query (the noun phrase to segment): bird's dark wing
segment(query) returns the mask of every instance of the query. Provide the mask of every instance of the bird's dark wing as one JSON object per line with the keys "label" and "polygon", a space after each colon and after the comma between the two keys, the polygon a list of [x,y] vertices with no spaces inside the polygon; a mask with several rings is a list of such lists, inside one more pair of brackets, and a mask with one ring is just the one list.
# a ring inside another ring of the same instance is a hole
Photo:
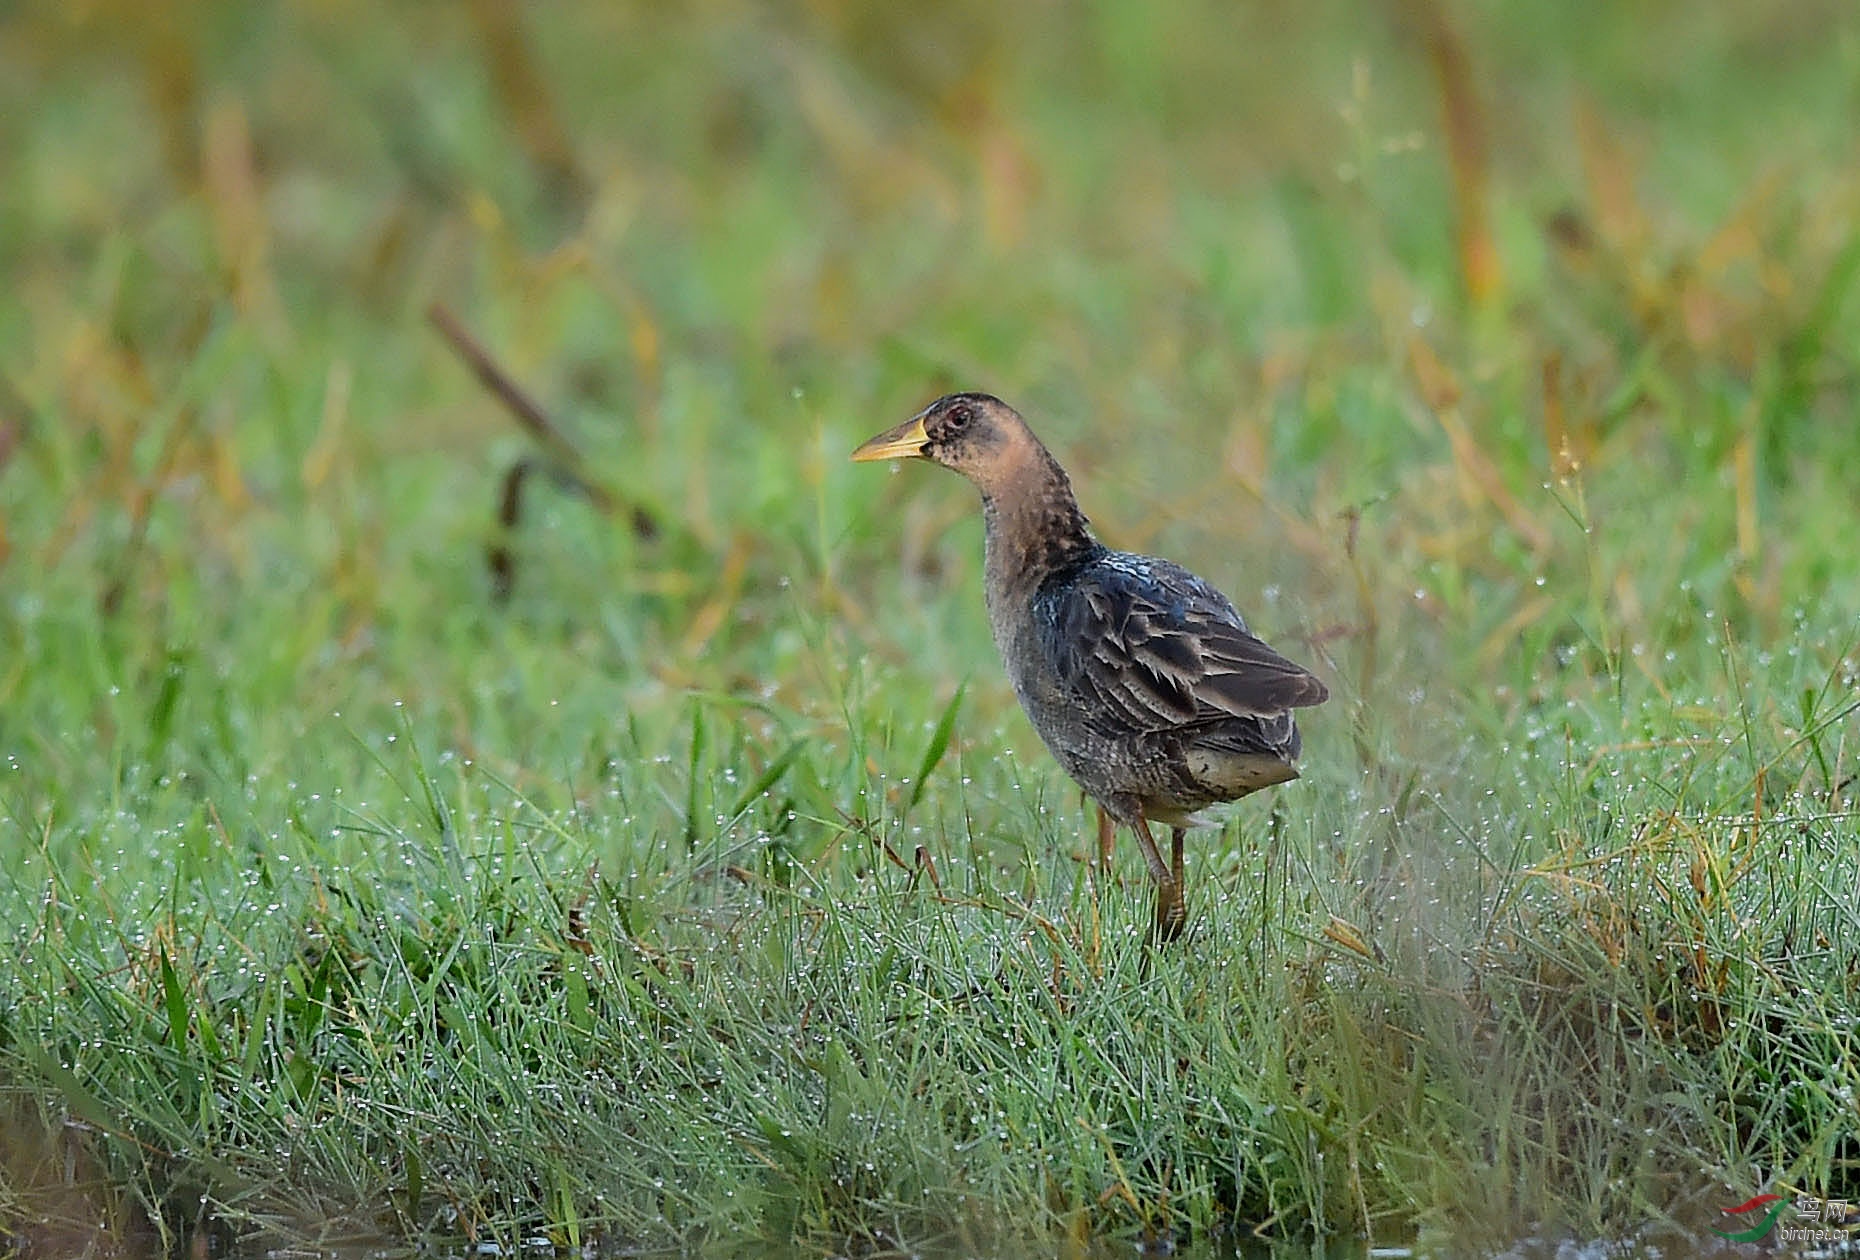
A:
{"label": "bird's dark wing", "polygon": [[1048,580],[1035,597],[1035,613],[1048,663],[1076,695],[1082,719],[1114,737],[1220,722],[1232,718],[1272,718],[1327,699],[1324,683],[1253,636],[1231,603],[1212,587],[1174,563],[1112,551]]}

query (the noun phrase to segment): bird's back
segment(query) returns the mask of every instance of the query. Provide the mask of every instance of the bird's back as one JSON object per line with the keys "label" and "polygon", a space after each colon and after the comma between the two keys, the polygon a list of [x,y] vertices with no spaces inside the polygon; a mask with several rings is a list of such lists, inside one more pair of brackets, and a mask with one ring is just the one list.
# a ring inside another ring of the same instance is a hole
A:
{"label": "bird's back", "polygon": [[1073,776],[1102,802],[1118,794],[1140,798],[1153,818],[1185,813],[1292,778],[1300,743],[1293,710],[1324,701],[1328,692],[1316,677],[1264,644],[1220,591],[1177,564],[1156,558],[1103,549],[1045,578],[1028,602],[1026,634],[1038,651],[1023,653],[1015,684],[1037,730]]}

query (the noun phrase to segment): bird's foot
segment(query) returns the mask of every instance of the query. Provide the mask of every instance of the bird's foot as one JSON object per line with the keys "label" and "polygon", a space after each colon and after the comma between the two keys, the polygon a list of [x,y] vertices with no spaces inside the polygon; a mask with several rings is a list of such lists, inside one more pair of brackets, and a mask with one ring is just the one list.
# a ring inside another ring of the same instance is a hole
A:
{"label": "bird's foot", "polygon": [[1154,915],[1154,936],[1158,943],[1166,943],[1176,940],[1182,933],[1186,923],[1186,910],[1181,883],[1172,881],[1168,883],[1159,884]]}

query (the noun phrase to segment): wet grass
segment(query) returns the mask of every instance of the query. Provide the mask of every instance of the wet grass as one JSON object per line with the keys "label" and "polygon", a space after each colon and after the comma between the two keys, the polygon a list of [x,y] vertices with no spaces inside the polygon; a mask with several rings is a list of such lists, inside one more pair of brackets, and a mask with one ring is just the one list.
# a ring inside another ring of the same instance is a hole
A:
{"label": "wet grass", "polygon": [[[1839,7],[1796,29],[1756,7],[1556,28],[1551,7],[1317,11],[1269,29],[1215,10],[848,12],[626,16],[571,3],[522,17],[488,1],[453,14],[342,15],[312,6],[22,12],[0,22],[0,269],[0,762],[0,1088],[51,1137],[0,1156],[0,1227],[101,1212],[167,1235],[336,1221],[417,1236],[994,1247],[1022,1239],[1365,1236],[1465,1248],[1522,1234],[1618,1235],[1703,1222],[1760,1190],[1860,1200],[1860,835],[1853,804],[1860,690],[1856,389],[1860,192],[1851,161],[1854,25]],[[1085,864],[1094,820],[1019,717],[980,612],[979,529],[967,487],[933,470],[850,466],[850,447],[948,386],[990,388],[1019,403],[1063,457],[1108,539],[1177,556],[1231,591],[1267,636],[1330,680],[1334,699],[1308,719],[1306,774],[1193,846],[1186,940],[1146,948],[1147,887],[1133,851],[1104,880]],[[522,432],[425,320],[440,301],[547,410],[580,459]],[[500,486],[520,459],[540,459],[514,527],[495,523]],[[484,558],[504,547],[508,599]]]}

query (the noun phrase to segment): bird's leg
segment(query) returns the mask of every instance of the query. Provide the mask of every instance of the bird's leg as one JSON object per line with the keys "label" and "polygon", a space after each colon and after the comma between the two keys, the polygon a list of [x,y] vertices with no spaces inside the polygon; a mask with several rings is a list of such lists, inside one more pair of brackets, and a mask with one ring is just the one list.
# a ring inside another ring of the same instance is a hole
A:
{"label": "bird's leg", "polygon": [[1101,804],[1098,808],[1098,865],[1103,872],[1109,873],[1115,846],[1115,822]]}
{"label": "bird's leg", "polygon": [[1185,828],[1172,826],[1172,847],[1171,860],[1172,880],[1169,886],[1173,894],[1170,905],[1166,909],[1159,904],[1157,923],[1157,929],[1161,940],[1172,940],[1181,933],[1186,920],[1184,854]]}
{"label": "bird's leg", "polygon": [[1140,809],[1135,812],[1133,828],[1150,873],[1157,886],[1157,897],[1155,909],[1155,931],[1158,940],[1171,940],[1180,934],[1185,915],[1179,880],[1165,862],[1157,846],[1147,821]]}
{"label": "bird's leg", "polygon": [[1165,887],[1172,882],[1170,871],[1161,855],[1147,821],[1139,808],[1134,814],[1133,829],[1140,849],[1151,877],[1159,887]]}

